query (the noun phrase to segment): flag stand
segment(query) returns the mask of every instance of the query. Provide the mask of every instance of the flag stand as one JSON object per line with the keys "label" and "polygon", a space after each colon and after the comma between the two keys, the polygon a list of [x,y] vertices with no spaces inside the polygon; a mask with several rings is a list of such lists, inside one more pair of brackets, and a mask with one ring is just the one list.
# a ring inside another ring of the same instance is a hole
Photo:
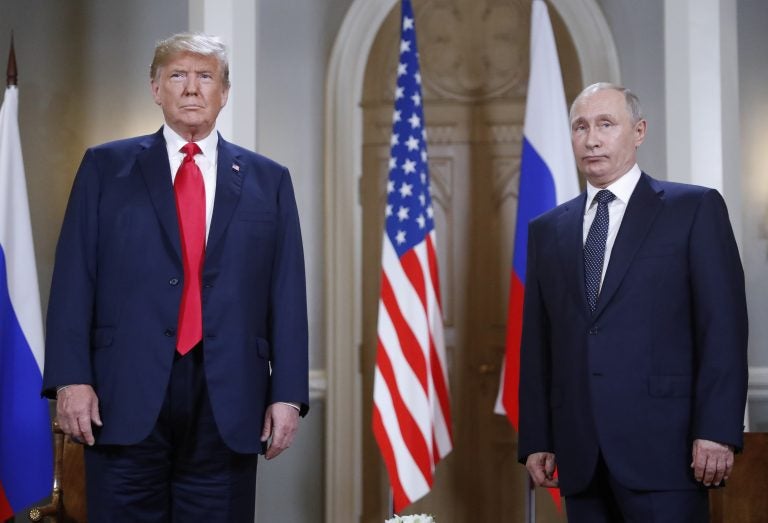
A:
{"label": "flag stand", "polygon": [[536,518],[535,495],[535,486],[530,476],[526,473],[527,478],[526,485],[526,500],[525,504],[526,510],[525,521],[528,523],[535,523]]}

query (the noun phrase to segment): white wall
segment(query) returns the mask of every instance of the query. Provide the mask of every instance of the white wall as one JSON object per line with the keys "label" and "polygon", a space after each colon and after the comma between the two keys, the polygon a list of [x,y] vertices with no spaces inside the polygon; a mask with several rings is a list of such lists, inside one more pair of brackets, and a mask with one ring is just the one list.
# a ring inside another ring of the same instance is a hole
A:
{"label": "white wall", "polygon": [[[768,54],[768,2],[761,0],[739,0],[738,5],[739,94],[740,102],[742,167],[743,175],[743,244],[742,253],[747,281],[750,322],[750,365],[754,367],[768,367],[768,299],[768,66],[765,58]],[[763,396],[750,402],[750,423],[753,430],[768,431],[768,402],[767,383],[757,383],[753,372],[753,388],[763,389],[755,395]]]}
{"label": "white wall", "polygon": [[140,0],[128,2],[88,0],[68,2],[54,2],[43,0],[4,0],[0,6],[0,64],[5,72],[11,31],[15,30],[15,46],[19,72],[19,121],[26,172],[43,310],[47,307],[55,246],[72,180],[86,146],[126,136],[156,131],[162,123],[162,115],[152,101],[149,89],[148,70],[156,40],[185,28],[187,0],[170,0],[163,2]]}
{"label": "white wall", "polygon": [[612,32],[618,53],[621,72],[621,83],[637,94],[640,99],[648,124],[648,133],[644,143],[640,148],[637,161],[642,169],[657,178],[666,179],[666,143],[664,47],[664,0],[597,0],[602,8]]}
{"label": "white wall", "polygon": [[257,143],[260,152],[289,167],[294,181],[301,220],[307,271],[310,329],[310,368],[325,368],[322,285],[323,265],[323,127],[325,75],[331,47],[351,0],[265,0],[260,3],[259,13],[257,101]]}
{"label": "white wall", "polygon": [[[262,0],[258,9],[257,136],[258,151],[285,165],[290,169],[296,191],[303,236],[307,278],[310,333],[310,369],[325,370],[323,265],[324,261],[323,177],[324,160],[323,149],[325,78],[331,47],[351,0]],[[324,449],[325,411],[323,398],[312,399],[309,416],[302,420],[296,444],[275,462],[260,461],[257,494],[257,522],[296,523],[322,521],[324,510]]]}
{"label": "white wall", "polygon": [[[736,3],[738,31],[737,65],[729,62],[726,66],[738,71],[739,132],[741,141],[740,158],[725,157],[723,178],[729,181],[725,192],[734,190],[733,180],[741,177],[741,194],[729,199],[729,210],[736,235],[740,240],[747,285],[747,296],[750,319],[750,344],[749,348],[750,382],[749,420],[751,430],[768,431],[768,322],[762,321],[768,311],[768,178],[768,155],[765,151],[768,138],[768,71],[765,60],[768,50],[768,34],[764,31],[768,18],[768,3],[762,0],[740,0]],[[671,112],[665,109],[665,35],[664,30],[665,0],[598,0],[612,29],[618,51],[623,83],[639,95],[649,122],[649,135],[640,150],[639,161],[641,167],[653,175],[663,178],[680,179],[680,173],[667,173],[667,141],[672,148],[679,139],[682,147],[689,147],[687,135],[666,137],[665,128],[676,129],[676,122],[667,120]],[[741,172],[733,176],[726,166],[741,164]],[[731,136],[725,136],[722,143],[730,145]],[[724,120],[734,115],[725,113]],[[686,128],[683,121],[679,128]]]}

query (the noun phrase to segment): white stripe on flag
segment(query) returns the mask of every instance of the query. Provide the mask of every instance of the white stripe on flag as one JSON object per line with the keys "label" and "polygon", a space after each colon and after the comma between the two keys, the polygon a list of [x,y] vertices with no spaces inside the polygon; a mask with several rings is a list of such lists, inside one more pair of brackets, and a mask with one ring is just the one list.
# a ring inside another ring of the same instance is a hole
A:
{"label": "white stripe on flag", "polygon": [[0,113],[0,174],[0,195],[3,201],[0,207],[0,242],[5,252],[8,276],[9,293],[13,308],[42,375],[44,360],[44,349],[41,308],[26,185],[18,125],[18,89],[11,85],[6,90]]}
{"label": "white stripe on flag", "polygon": [[[427,302],[427,320],[429,324],[433,344],[444,383],[448,384],[446,358],[444,346],[443,321],[442,314],[435,290],[439,283],[432,281],[427,250],[426,241],[416,247],[415,251],[424,276]],[[429,398],[432,413],[435,439],[438,447],[437,453],[441,458],[447,455],[452,449],[452,444],[450,431],[440,404],[433,378],[429,382],[430,387]],[[429,232],[434,245],[435,230]],[[434,356],[430,354],[429,362]]]}
{"label": "white stripe on flag", "polygon": [[[532,5],[530,47],[530,67],[524,126],[524,135],[550,170],[555,188],[556,203],[560,204],[576,196],[579,192],[578,179],[570,136],[570,127],[560,65],[554,36],[546,4],[541,0],[534,0]],[[504,391],[506,365],[506,355],[502,362],[502,369],[499,389],[494,408],[494,413],[503,415],[507,413],[502,401],[505,394],[517,397],[517,391]],[[536,197],[536,195],[519,195],[522,197]]]}
{"label": "white stripe on flag", "polygon": [[524,132],[525,136],[549,168],[553,176],[558,205],[574,197],[579,193],[578,178],[571,143],[569,118],[556,44],[546,4],[541,0],[534,0],[532,8],[532,19],[530,61],[530,73],[527,93]]}
{"label": "white stripe on flag", "polygon": [[426,312],[422,306],[420,297],[406,274],[388,237],[385,234],[382,249],[382,267],[390,282],[396,298],[398,306],[411,331],[418,341],[424,360],[429,361],[429,326],[427,320]]}
{"label": "white stripe on flag", "polygon": [[377,367],[375,372],[374,383],[374,403],[380,414],[389,442],[392,447],[398,472],[398,477],[408,497],[413,500],[421,497],[429,491],[429,485],[412,456],[408,447],[403,439],[395,413],[395,409],[385,381]]}
{"label": "white stripe on flag", "polygon": [[391,363],[396,382],[389,385],[397,388],[414,420],[428,445],[431,443],[430,407],[428,399],[418,378],[404,356],[394,327],[383,303],[380,300],[378,338]]}

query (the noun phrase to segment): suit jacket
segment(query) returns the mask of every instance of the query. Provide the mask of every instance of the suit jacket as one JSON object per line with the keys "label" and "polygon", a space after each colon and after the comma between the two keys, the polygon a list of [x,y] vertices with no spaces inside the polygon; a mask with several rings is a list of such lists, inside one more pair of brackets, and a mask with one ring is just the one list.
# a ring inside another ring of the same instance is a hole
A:
{"label": "suit jacket", "polygon": [[521,359],[519,458],[522,463],[530,453],[545,451],[556,453],[562,494],[569,495],[584,489],[592,476],[599,451],[615,478],[626,487],[643,490],[666,490],[698,488],[690,469],[692,440],[702,438],[741,447],[747,384],[747,317],[743,271],[724,201],[717,191],[695,186],[659,181],[643,173],[630,199],[609,260],[596,311],[591,314],[585,297],[583,258],[583,216],[586,203],[585,193],[530,222]]}
{"label": "suit jacket", "polygon": [[[47,320],[46,360],[43,393],[53,398],[57,386],[68,384],[92,384],[98,396],[103,426],[97,433],[98,444],[134,444],[149,435],[164,399],[175,352],[176,328],[183,283],[180,237],[166,145],[161,130],[155,134],[108,143],[87,150],[74,182],[57,249]],[[261,451],[260,437],[266,405],[276,401],[300,402],[303,415],[308,409],[307,317],[303,253],[297,208],[288,170],[266,158],[219,138],[216,193],[202,276],[203,341],[205,373],[214,416],[223,439],[234,452],[249,453]]]}

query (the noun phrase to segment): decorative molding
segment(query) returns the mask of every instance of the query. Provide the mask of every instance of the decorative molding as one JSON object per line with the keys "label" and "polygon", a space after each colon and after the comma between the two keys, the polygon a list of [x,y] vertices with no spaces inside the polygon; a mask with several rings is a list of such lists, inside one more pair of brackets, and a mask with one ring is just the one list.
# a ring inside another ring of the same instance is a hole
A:
{"label": "decorative molding", "polygon": [[514,0],[503,3],[486,1],[460,2],[453,0],[429,0],[420,3],[414,16],[425,23],[419,31],[419,53],[424,57],[423,64],[425,88],[441,99],[470,101],[488,99],[501,96],[525,96],[527,76],[519,73],[528,68],[517,66],[528,61],[529,20],[531,11],[530,0]]}
{"label": "decorative molding", "polygon": [[759,367],[749,367],[748,401],[754,400],[759,401],[764,401],[768,400],[768,366],[763,366]]}
{"label": "decorative molding", "polygon": [[445,124],[441,125],[426,125],[429,144],[439,144],[444,143],[449,144],[455,142],[455,135],[457,131],[455,124]]}
{"label": "decorative molding", "polygon": [[[449,156],[430,156],[429,161],[430,191],[434,213],[436,233],[440,239],[437,243],[436,247],[438,259],[442,260],[440,275],[440,283],[444,326],[448,331],[448,327],[453,326],[455,321],[454,306],[454,298],[456,291],[453,286],[452,280],[446,276],[454,272],[454,238],[453,189],[455,166],[455,159]],[[450,336],[446,333],[446,340]]]}
{"label": "decorative molding", "polygon": [[362,169],[362,108],[358,105],[362,99],[362,86],[369,53],[378,29],[397,0],[353,0],[337,36],[331,55],[326,82],[325,149],[325,178],[324,189],[326,250],[325,255],[325,281],[327,370],[325,509],[325,521],[357,521],[361,512],[362,483],[362,445],[360,437],[362,429],[360,358],[359,349],[362,337],[361,304],[361,213],[357,191]]}
{"label": "decorative molding", "polygon": [[503,205],[508,198],[518,199],[520,157],[494,157],[492,165],[493,185],[494,189],[492,197],[494,208],[498,208]]}
{"label": "decorative molding", "polygon": [[[188,24],[191,31],[217,35],[222,37],[228,48],[230,67],[237,87],[230,90],[227,104],[218,116],[217,128],[225,138],[251,150],[258,150],[257,137],[258,108],[257,103],[258,45],[258,1],[246,0],[189,0]],[[236,117],[247,114],[247,118]]]}
{"label": "decorative molding", "polygon": [[[362,220],[357,181],[362,171],[362,107],[363,81],[371,47],[381,25],[396,4],[396,0],[353,0],[334,43],[326,78],[324,210],[325,214],[325,307],[327,363],[326,474],[325,478],[326,506],[325,521],[359,521],[362,500],[361,403],[370,399],[361,397],[361,382],[359,368],[362,323],[361,270]],[[550,0],[563,19],[573,39],[581,66],[582,78],[585,84],[600,80],[619,82],[620,77],[616,50],[611,33],[596,0]]]}
{"label": "decorative molding", "polygon": [[515,124],[489,124],[489,126],[493,143],[500,144],[511,144],[521,149],[522,145],[523,126]]}
{"label": "decorative molding", "polygon": [[618,54],[610,28],[597,1],[593,0],[549,0],[560,15],[570,34],[577,52],[581,68],[582,83],[587,86],[600,81],[604,81],[621,84]]}
{"label": "decorative molding", "polygon": [[327,378],[325,370],[317,369],[313,369],[309,371],[309,394],[310,400],[324,400],[327,396]]}

